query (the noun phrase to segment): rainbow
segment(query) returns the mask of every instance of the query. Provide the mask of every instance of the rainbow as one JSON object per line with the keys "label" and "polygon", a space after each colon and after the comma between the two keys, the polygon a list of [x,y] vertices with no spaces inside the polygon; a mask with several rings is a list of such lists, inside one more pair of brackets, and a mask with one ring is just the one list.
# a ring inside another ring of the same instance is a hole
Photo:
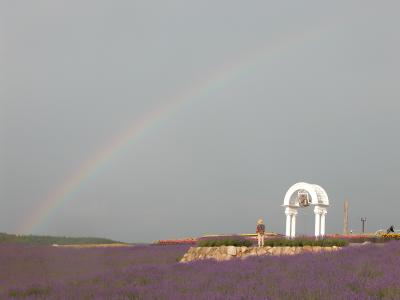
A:
{"label": "rainbow", "polygon": [[73,197],[87,181],[94,177],[105,165],[125,149],[140,139],[150,129],[159,125],[187,103],[201,98],[222,88],[227,84],[248,72],[251,68],[255,67],[271,54],[279,54],[286,49],[291,48],[301,41],[306,41],[305,37],[311,36],[313,30],[304,33],[288,36],[276,42],[272,45],[268,44],[248,53],[234,63],[222,66],[213,72],[202,81],[198,82],[187,89],[181,91],[163,102],[164,104],[142,116],[139,120],[135,120],[129,127],[113,137],[108,144],[91,155],[54,190],[43,199],[39,203],[29,214],[18,227],[16,233],[32,233],[38,226],[42,224],[64,203]]}

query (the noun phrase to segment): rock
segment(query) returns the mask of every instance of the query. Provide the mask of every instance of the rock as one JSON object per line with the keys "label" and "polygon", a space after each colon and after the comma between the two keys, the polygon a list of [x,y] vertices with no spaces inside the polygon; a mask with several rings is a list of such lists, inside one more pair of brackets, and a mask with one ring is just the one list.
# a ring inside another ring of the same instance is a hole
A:
{"label": "rock", "polygon": [[267,251],[268,255],[273,255],[274,251],[274,248],[272,247],[266,247],[268,248]]}
{"label": "rock", "polygon": [[221,261],[222,260],[222,256],[224,255],[220,254],[222,253],[216,252],[214,256],[213,255],[214,259],[218,260],[216,261]]}
{"label": "rock", "polygon": [[282,247],[281,250],[281,255],[289,255],[291,251],[291,249],[290,249],[291,247],[289,247],[285,246],[287,247]]}
{"label": "rock", "polygon": [[303,246],[303,252],[307,253],[308,252],[312,252],[313,250],[312,246]]}
{"label": "rock", "polygon": [[303,251],[302,247],[294,247],[294,254],[299,254],[303,252]]}
{"label": "rock", "polygon": [[227,254],[227,246],[219,246],[221,247],[217,247],[219,248],[218,251],[223,254]]}
{"label": "rock", "polygon": [[218,261],[223,261],[228,260],[232,257],[231,256],[227,254],[222,254],[220,253],[216,255],[215,258]]}
{"label": "rock", "polygon": [[189,262],[195,259],[195,256],[194,255],[190,253],[187,253],[182,257],[181,262]]}
{"label": "rock", "polygon": [[321,252],[322,248],[321,246],[314,246],[313,248],[313,252],[317,253],[320,252]]}
{"label": "rock", "polygon": [[251,256],[258,256],[273,255],[277,256],[282,255],[291,255],[305,253],[310,252],[314,253],[325,252],[330,252],[339,250],[342,248],[337,246],[327,247],[313,246],[295,247],[248,247],[222,246],[220,247],[193,247],[189,248],[188,252],[184,255],[180,261],[181,263],[188,262],[197,260],[210,259],[214,259],[218,261],[224,261],[236,258],[244,259]]}
{"label": "rock", "polygon": [[204,252],[203,250],[204,255],[209,255],[212,250],[212,247],[204,247]]}
{"label": "rock", "polygon": [[279,255],[283,255],[282,254],[283,247],[274,247],[274,255],[281,256]]}
{"label": "rock", "polygon": [[237,251],[235,246],[228,246],[227,249],[227,254],[231,256],[235,256],[237,255]]}
{"label": "rock", "polygon": [[258,248],[257,253],[259,255],[266,255],[267,253],[267,248],[266,250],[263,246],[262,248]]}
{"label": "rock", "polygon": [[249,250],[246,254],[246,256],[257,256],[257,253],[256,248],[250,248],[247,250]]}
{"label": "rock", "polygon": [[210,251],[208,253],[209,256],[214,256],[218,251],[218,247],[210,247]]}
{"label": "rock", "polygon": [[296,250],[295,247],[290,247],[289,251],[289,255],[295,255],[296,254]]}
{"label": "rock", "polygon": [[248,252],[248,247],[244,246],[240,247],[241,249],[241,253],[245,253]]}

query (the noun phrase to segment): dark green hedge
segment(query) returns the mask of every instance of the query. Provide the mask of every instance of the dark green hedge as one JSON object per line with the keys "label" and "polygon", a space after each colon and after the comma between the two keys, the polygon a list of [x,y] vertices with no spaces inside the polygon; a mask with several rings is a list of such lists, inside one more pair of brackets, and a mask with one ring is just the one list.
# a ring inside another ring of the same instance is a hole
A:
{"label": "dark green hedge", "polygon": [[[265,246],[274,247],[278,247],[287,246],[292,247],[313,246],[330,247],[334,246],[343,247],[348,245],[350,243],[346,240],[342,239],[328,238],[322,239],[304,238],[290,239],[282,238],[277,239],[265,239]],[[197,247],[207,247],[230,246],[244,246],[248,247],[255,246],[256,241],[243,238],[214,238],[208,239],[199,240]]]}
{"label": "dark green hedge", "polygon": [[200,240],[197,245],[199,247],[209,247],[228,246],[244,246],[249,247],[253,245],[252,241],[244,239],[208,239],[210,240],[204,239],[206,240]]}
{"label": "dark green hedge", "polygon": [[275,239],[265,240],[265,246],[275,247],[284,246],[294,247],[311,246],[331,247],[334,246],[343,247],[348,245],[348,241],[347,241],[343,239],[333,239],[328,238],[324,239]]}

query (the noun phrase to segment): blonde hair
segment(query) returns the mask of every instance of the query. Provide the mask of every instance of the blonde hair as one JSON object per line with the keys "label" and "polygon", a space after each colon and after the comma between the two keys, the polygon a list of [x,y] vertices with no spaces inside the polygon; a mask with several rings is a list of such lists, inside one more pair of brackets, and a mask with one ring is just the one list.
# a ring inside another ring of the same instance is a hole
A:
{"label": "blonde hair", "polygon": [[257,222],[257,224],[264,224],[263,220],[261,219],[260,218]]}

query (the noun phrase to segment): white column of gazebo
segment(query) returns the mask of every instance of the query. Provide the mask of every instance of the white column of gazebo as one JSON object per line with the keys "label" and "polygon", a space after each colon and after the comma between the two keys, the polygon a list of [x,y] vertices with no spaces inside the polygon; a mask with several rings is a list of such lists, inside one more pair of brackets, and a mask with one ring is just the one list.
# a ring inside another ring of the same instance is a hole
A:
{"label": "white column of gazebo", "polygon": [[[290,238],[296,237],[296,217],[298,213],[297,209],[310,205],[314,206],[315,224],[315,229],[314,231],[315,237],[323,237],[325,234],[325,217],[327,213],[327,208],[329,205],[329,200],[327,194],[323,188],[317,185],[301,182],[290,187],[285,196],[283,206],[285,207],[286,223],[286,228],[285,235]],[[298,196],[300,192],[303,195],[308,195],[306,199],[310,198],[308,203],[301,203]]]}

